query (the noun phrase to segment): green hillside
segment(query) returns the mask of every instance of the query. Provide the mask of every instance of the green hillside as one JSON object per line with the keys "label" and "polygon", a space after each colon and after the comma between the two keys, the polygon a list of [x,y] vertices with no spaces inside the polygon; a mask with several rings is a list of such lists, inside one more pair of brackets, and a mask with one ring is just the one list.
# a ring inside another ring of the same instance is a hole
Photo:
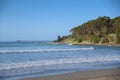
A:
{"label": "green hillside", "polygon": [[83,25],[78,25],[78,26],[70,30],[71,34],[72,35],[64,36],[58,36],[58,39],[55,41],[59,42],[72,43],[76,43],[91,44],[103,44],[101,43],[105,44],[103,43],[114,44],[119,44],[120,42],[120,16],[118,17],[116,17],[112,19],[109,18],[111,17],[104,16],[102,17],[98,17],[97,19],[88,21],[88,22],[81,24]]}

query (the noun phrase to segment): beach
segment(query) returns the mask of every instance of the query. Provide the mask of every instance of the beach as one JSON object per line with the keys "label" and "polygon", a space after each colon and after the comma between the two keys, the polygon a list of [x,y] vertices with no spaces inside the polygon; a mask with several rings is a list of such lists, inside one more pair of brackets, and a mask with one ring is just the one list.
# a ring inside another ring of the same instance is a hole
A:
{"label": "beach", "polygon": [[0,8],[1,12],[0,23],[0,80],[120,80],[120,14],[119,10],[120,4],[119,6],[120,0],[0,0]]}
{"label": "beach", "polygon": [[119,68],[115,68],[105,69],[94,70],[86,71],[82,71],[70,73],[55,75],[50,76],[46,76],[38,77],[30,78],[20,79],[23,80],[120,80],[120,66]]}
{"label": "beach", "polygon": [[[118,74],[120,71],[120,47],[118,46],[107,46],[87,45],[79,45],[59,44],[53,42],[43,41],[36,41],[32,42],[1,42],[0,45],[1,45],[0,50],[0,80],[11,80],[24,79],[29,78],[31,80],[73,80],[88,79],[105,78],[106,75],[109,79],[112,75],[113,77],[111,78],[117,78],[119,74]],[[119,68],[117,69],[112,69],[109,68]],[[105,69],[106,70],[101,71],[101,69]],[[111,69],[109,71],[106,69]],[[54,75],[56,76],[51,76]],[[41,78],[36,78],[39,77]]]}

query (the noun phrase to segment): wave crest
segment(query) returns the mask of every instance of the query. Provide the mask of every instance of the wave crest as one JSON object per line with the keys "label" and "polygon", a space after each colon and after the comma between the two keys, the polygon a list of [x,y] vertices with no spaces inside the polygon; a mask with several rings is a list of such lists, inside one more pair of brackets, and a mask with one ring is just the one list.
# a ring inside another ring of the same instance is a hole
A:
{"label": "wave crest", "polygon": [[111,56],[113,57],[109,56],[99,57],[101,56],[97,57],[87,58],[71,58],[67,59],[69,58],[64,59],[60,59],[56,60],[58,59],[54,60],[44,60],[34,61],[30,61],[15,63],[11,63],[7,64],[9,63],[0,64],[0,70],[7,69],[19,68],[23,68],[37,66],[46,66],[51,65],[66,64],[80,63],[89,62],[87,63],[96,62],[113,61],[120,61],[120,56]]}
{"label": "wave crest", "polygon": [[78,48],[64,49],[42,49],[28,50],[0,50],[0,53],[29,53],[42,52],[54,52],[67,51],[72,51],[85,50],[94,50],[94,48],[93,47],[90,47],[86,48]]}

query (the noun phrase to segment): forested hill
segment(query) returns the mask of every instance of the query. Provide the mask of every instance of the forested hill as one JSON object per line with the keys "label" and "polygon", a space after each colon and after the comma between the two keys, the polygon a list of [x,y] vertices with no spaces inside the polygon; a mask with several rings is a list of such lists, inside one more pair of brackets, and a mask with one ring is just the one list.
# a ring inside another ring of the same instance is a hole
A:
{"label": "forested hill", "polygon": [[58,36],[58,39],[55,41],[60,42],[72,43],[76,43],[91,44],[93,43],[98,44],[106,43],[115,44],[119,44],[120,42],[120,16],[118,17],[116,17],[112,19],[110,17],[104,16],[102,17],[98,17],[97,19],[88,21],[89,22],[83,23],[83,24],[76,27],[70,30],[71,34],[72,35],[64,36]]}

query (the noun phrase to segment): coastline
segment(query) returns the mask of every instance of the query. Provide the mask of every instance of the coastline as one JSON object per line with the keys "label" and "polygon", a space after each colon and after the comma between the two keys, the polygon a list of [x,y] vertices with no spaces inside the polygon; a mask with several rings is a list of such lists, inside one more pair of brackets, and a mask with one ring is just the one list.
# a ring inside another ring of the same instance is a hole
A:
{"label": "coastline", "polygon": [[57,43],[63,44],[76,45],[90,45],[103,46],[115,46],[118,47],[116,46],[120,47],[120,44],[107,43],[96,43],[84,42],[79,43],[77,42],[66,42],[62,41],[64,42],[54,42]]}
{"label": "coastline", "polygon": [[76,72],[68,73],[57,75],[48,76],[36,77],[31,78],[19,79],[22,80],[120,80],[120,66],[119,68],[115,68],[105,69],[94,70],[86,71],[82,71]]}

